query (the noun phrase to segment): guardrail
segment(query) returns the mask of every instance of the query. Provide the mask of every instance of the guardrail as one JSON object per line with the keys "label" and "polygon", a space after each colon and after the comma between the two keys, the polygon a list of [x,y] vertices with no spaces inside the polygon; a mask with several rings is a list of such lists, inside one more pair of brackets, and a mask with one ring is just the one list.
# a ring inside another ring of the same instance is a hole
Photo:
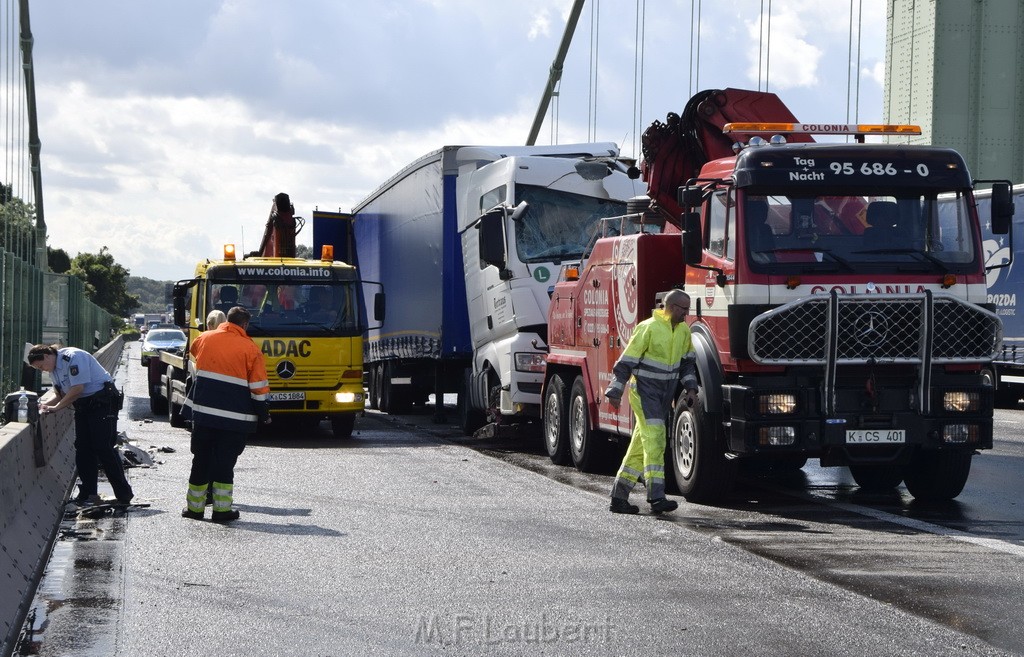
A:
{"label": "guardrail", "polygon": [[[34,425],[12,422],[0,427],[0,587],[4,592],[0,597],[0,631],[3,637],[0,654],[6,657],[12,654],[59,529],[64,507],[76,478],[74,444],[74,411],[66,409],[58,413],[43,415]],[[117,369],[125,343],[118,337],[95,353],[96,358],[111,374]],[[42,399],[53,396],[49,391]]]}

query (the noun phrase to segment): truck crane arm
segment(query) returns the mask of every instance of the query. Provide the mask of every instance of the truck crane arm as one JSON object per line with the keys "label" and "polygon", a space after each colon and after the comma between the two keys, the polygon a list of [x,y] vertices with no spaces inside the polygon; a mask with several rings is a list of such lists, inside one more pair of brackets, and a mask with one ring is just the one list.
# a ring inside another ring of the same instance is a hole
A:
{"label": "truck crane arm", "polygon": [[[642,135],[641,177],[648,185],[648,194],[656,206],[673,225],[680,226],[682,210],[677,201],[677,189],[697,176],[703,165],[712,160],[733,155],[733,139],[721,131],[725,124],[732,122],[785,122],[792,123],[797,121],[786,105],[773,93],[727,88],[723,90],[705,90],[694,95],[687,103],[681,115],[669,113],[665,121],[655,121]],[[789,141],[800,142],[814,142],[808,134],[793,134]],[[760,135],[767,139],[772,135]]]}
{"label": "truck crane arm", "polygon": [[254,256],[292,258],[296,257],[296,235],[304,224],[303,219],[296,217],[288,193],[279,193],[274,198],[270,214],[266,224],[265,231],[259,250],[250,254]]}

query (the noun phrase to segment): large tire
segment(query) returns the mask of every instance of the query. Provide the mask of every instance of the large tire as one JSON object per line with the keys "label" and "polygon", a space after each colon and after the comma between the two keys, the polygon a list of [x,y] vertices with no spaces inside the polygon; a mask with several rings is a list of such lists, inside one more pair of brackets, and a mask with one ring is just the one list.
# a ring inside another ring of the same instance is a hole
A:
{"label": "large tire", "polygon": [[543,425],[545,445],[548,454],[553,463],[560,465],[568,465],[572,462],[569,447],[568,406],[565,382],[558,374],[552,376],[546,387],[543,403]]}
{"label": "large tire", "polygon": [[485,424],[485,414],[478,409],[471,408],[469,388],[470,385],[471,371],[467,369],[463,373],[462,381],[457,398],[457,412],[459,421],[459,425],[464,435],[471,436],[480,428]]}
{"label": "large tire", "polygon": [[690,502],[714,504],[720,502],[732,491],[738,468],[736,460],[726,459],[720,417],[706,411],[706,396],[701,388],[696,404],[692,408],[678,402],[668,441],[672,470],[679,492]]}
{"label": "large tire", "polygon": [[334,438],[341,439],[346,439],[350,438],[353,432],[355,419],[355,413],[331,417],[331,425]]}
{"label": "large tire", "polygon": [[908,490],[917,500],[928,502],[939,502],[952,500],[962,492],[970,473],[972,452],[968,451],[946,451],[930,452],[920,451],[906,468],[904,480]]}
{"label": "large tire", "polygon": [[849,470],[854,480],[860,488],[866,492],[888,492],[893,490],[903,483],[905,467],[901,465],[850,465]]}
{"label": "large tire", "polygon": [[584,380],[582,376],[576,376],[571,389],[570,399],[567,410],[568,419],[569,451],[576,468],[583,472],[595,472],[600,469],[605,459],[607,442],[600,432],[592,430],[590,422],[589,407]]}

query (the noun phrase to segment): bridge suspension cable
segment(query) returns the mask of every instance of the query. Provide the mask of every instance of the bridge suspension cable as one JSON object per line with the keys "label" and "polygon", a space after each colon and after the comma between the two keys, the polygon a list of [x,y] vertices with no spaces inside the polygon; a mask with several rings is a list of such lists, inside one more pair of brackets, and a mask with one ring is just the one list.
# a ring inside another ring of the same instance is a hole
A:
{"label": "bridge suspension cable", "polygon": [[634,85],[632,138],[632,156],[637,158],[640,151],[640,141],[643,106],[643,89],[644,73],[646,0],[637,0],[636,7],[634,58]]}

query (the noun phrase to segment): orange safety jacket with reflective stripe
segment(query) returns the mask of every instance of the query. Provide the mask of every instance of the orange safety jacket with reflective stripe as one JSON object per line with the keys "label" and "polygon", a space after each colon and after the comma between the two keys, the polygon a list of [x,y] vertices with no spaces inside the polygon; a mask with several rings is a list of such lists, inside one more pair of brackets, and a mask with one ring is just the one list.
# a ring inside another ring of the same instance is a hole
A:
{"label": "orange safety jacket with reflective stripe", "polygon": [[225,321],[214,330],[201,333],[191,344],[190,352],[194,358],[195,369],[182,416],[192,419],[193,425],[242,433],[255,433],[258,422],[265,420],[269,414],[267,399],[269,387],[263,354],[242,327]]}

